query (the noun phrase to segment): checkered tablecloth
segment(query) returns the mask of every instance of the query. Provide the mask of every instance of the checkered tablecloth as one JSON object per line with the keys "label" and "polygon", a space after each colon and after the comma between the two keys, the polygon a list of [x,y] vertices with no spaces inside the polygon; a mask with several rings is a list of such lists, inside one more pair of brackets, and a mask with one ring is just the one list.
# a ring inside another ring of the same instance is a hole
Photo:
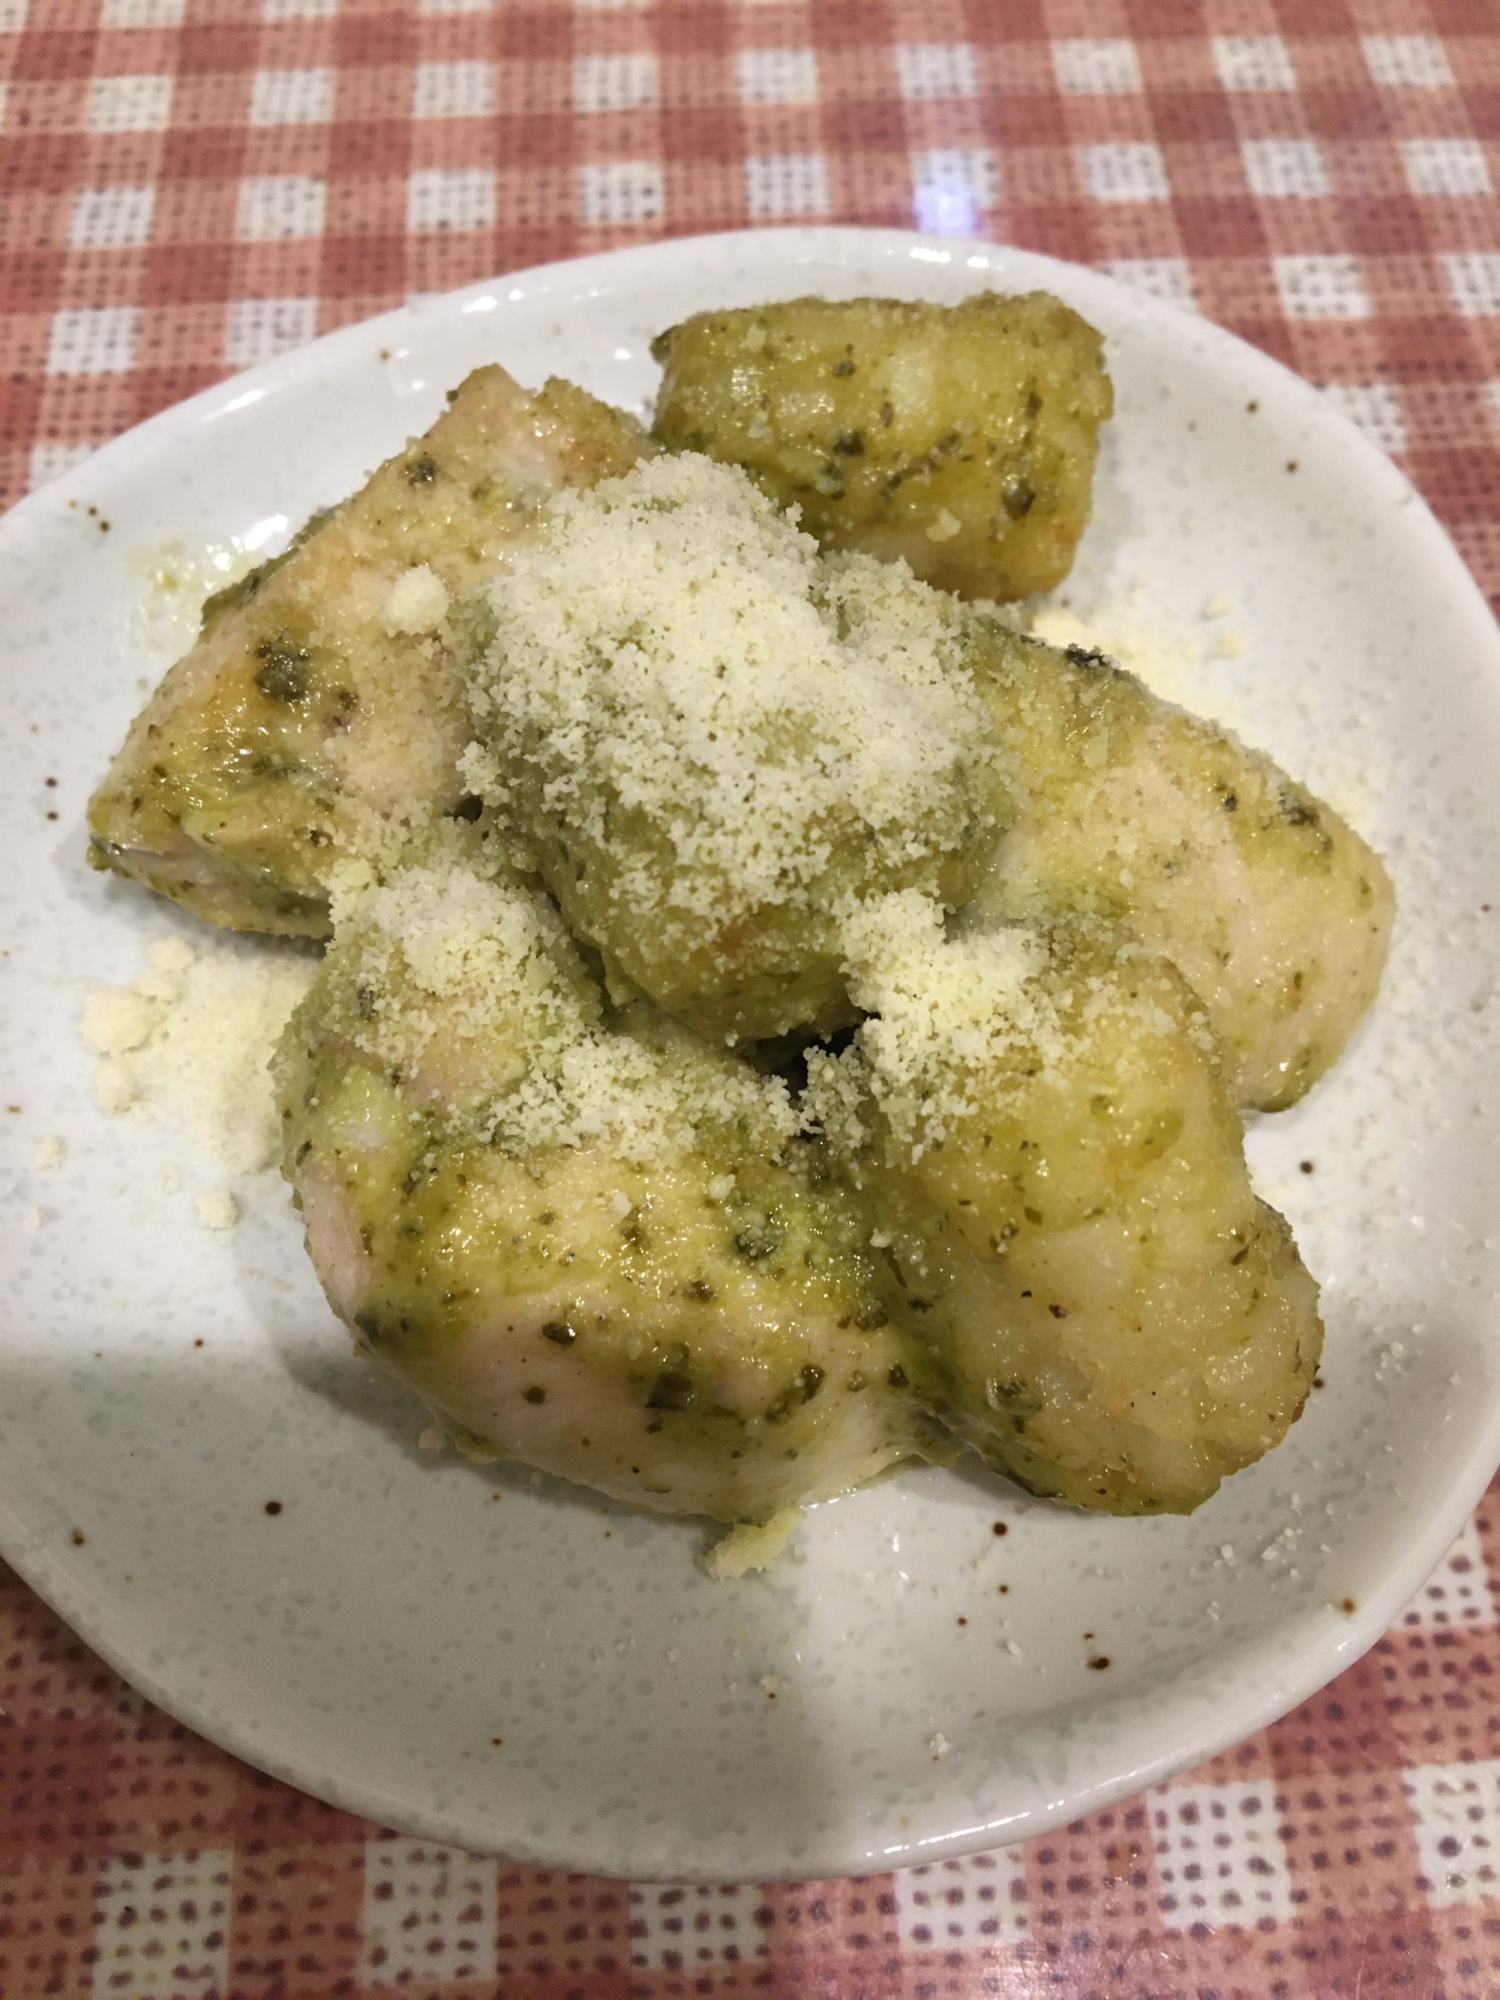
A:
{"label": "checkered tablecloth", "polygon": [[[1500,574],[1500,3],[1475,0],[0,0],[0,497],[12,501],[128,425],[236,369],[408,298],[548,259],[655,237],[808,219],[990,236],[1082,261],[1204,312],[1304,372],[1408,469],[1494,601]],[[589,1880],[447,1853],[355,1820],[259,1775],[149,1708],[20,1585],[0,1575],[0,1993],[123,2000],[311,2000],[382,1993],[642,2000],[702,1994],[873,2000],[1057,1994],[1068,2000],[1312,2000],[1334,1995],[1489,2000],[1500,1994],[1500,1640],[1488,1573],[1500,1556],[1495,1494],[1433,1582],[1368,1658],[1289,1718],[1197,1772],[1052,1835],[962,1862],[851,1881],[693,1889]]]}

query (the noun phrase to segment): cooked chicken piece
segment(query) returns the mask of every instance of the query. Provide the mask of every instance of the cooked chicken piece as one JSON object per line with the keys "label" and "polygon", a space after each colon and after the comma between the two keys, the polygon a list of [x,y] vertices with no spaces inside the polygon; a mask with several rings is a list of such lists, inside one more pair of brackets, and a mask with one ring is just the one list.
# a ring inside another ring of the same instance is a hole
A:
{"label": "cooked chicken piece", "polygon": [[531,528],[543,502],[558,491],[626,470],[647,446],[635,422],[561,380],[527,393],[497,366],[471,373],[434,427],[381,467],[358,494],[308,524],[290,550],[207,602],[197,644],[169,672],[138,718],[90,806],[91,861],[142,881],[224,927],[316,936],[327,934],[329,885],[341,865],[400,844],[407,830],[458,808],[463,790],[455,763],[471,732],[452,661],[470,637],[455,601]]}
{"label": "cooked chicken piece", "polygon": [[1160,699],[1102,655],[1073,648],[1064,653],[1014,633],[994,617],[967,613],[970,667],[1010,756],[1020,809],[976,892],[976,909],[996,918],[1042,919],[1076,911],[1120,920],[1174,964],[1201,999],[1223,1047],[1229,1088],[1241,1105],[1274,1111],[1295,1102],[1335,1061],[1376,993],[1388,946],[1394,895],[1381,861],[1354,831],[1263,754]]}
{"label": "cooked chicken piece", "polygon": [[1118,1514],[1189,1510],[1278,1441],[1304,1405],[1322,1342],[1314,1289],[1281,1218],[1252,1195],[1239,1130],[1202,1009],[1174,969],[1109,926],[1087,920],[1047,931],[1017,925],[945,936],[941,911],[909,893],[872,906],[848,925],[853,992],[872,1013],[843,1057],[813,1057],[811,1094],[838,1159],[873,1202],[927,1346],[926,1363],[909,1363],[914,1386],[946,1424],[1029,1490]]}
{"label": "cooked chicken piece", "polygon": [[802,1140],[785,1090],[640,1004],[610,1028],[576,951],[544,898],[445,863],[398,871],[343,930],[285,1036],[279,1060],[287,1168],[304,1212],[308,1247],[333,1306],[372,1356],[421,1392],[464,1450],[521,1459],[650,1511],[753,1521],[859,1484],[910,1453],[952,1458],[954,1447],[906,1393],[891,1273],[868,1248],[869,1213],[831,1174],[821,1148]]}
{"label": "cooked chicken piece", "polygon": [[698,315],[658,337],[652,351],[665,370],[656,408],[655,433],[669,449],[699,451],[746,468],[780,506],[799,505],[803,524],[827,550],[861,550],[887,560],[903,556],[918,577],[964,596],[1007,600],[1052,587],[1066,575],[1089,514],[1099,426],[1112,412],[1112,388],[1101,364],[1101,336],[1072,310],[1044,292],[1008,298],[986,292],[953,307],[873,299],[836,302],[817,299]]}
{"label": "cooked chicken piece", "polygon": [[840,902],[913,885],[955,907],[970,897],[1009,810],[1000,742],[963,661],[947,598],[868,556],[828,561],[740,471],[689,455],[657,458],[584,494],[559,496],[538,538],[516,552],[488,589],[496,641],[469,674],[471,707],[485,748],[464,763],[475,790],[533,842],[535,859],[575,935],[599,948],[615,990],[642,993],[714,1039],[740,1041],[851,1022],[835,914]]}

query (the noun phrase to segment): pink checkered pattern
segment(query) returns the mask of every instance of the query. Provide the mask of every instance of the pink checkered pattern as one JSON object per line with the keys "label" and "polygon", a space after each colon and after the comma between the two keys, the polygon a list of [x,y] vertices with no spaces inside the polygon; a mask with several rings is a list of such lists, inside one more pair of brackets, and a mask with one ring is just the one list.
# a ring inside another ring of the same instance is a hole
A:
{"label": "pink checkered pattern", "polygon": [[302,1796],[203,1742],[138,1698],[16,1580],[0,1571],[0,1986],[8,2000],[53,1994],[71,2000],[389,2000],[398,1990],[430,2000],[691,2000],[981,2000],[1085,2000],[1332,2000],[1335,1995],[1490,2000],[1500,1991],[1500,1481],[1430,1583],[1365,1660],[1277,1725],[1196,1771],[1050,1835],[968,1859],[845,1881],[704,1887],[596,1880],[472,1857],[380,1829]]}
{"label": "pink checkered pattern", "polygon": [[[812,219],[985,235],[1091,264],[1211,316],[1309,376],[1412,475],[1493,599],[1500,586],[1500,9],[1482,0],[0,0],[0,500],[14,500],[125,427],[236,369],[409,298],[552,258],[678,234]],[[1282,1723],[1183,1779],[1021,1847],[893,1876],[777,1887],[607,1883],[473,1859],[370,1827],[286,1789],[195,1738],[138,1699],[13,1578],[0,1592],[0,1991],[96,2000],[358,2000],[399,1990],[449,2000],[657,2000],[688,1995],[900,2000],[1147,1995],[1166,2000],[1322,2000],[1335,1995],[1490,2000],[1500,1992],[1500,1641],[1489,1573],[1500,1558],[1500,1505],[1493,1494],[1433,1582],[1368,1658]]]}

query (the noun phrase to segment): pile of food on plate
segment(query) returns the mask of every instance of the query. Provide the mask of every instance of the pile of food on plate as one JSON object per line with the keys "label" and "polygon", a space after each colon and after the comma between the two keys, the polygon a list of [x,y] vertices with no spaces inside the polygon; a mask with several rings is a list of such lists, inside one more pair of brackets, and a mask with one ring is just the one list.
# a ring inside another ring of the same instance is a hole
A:
{"label": "pile of food on plate", "polygon": [[416,1387],[463,1450],[520,1459],[649,1510],[755,1523],[869,1480],[904,1457],[949,1461],[967,1446],[1032,1492],[1116,1514],[1190,1510],[1279,1440],[1304,1405],[1320,1352],[1317,1294],[1284,1222],[1250,1187],[1239,1111],[1289,1106],[1336,1060],[1378,986],[1393,906],[1385,871],[1357,834],[1263,756],[1158,698],[1101,653],[1043,645],[997,607],[1061,581],[1086,522],[1099,427],[1112,411],[1099,334],[1053,297],[982,295],[955,307],[820,299],[699,315],[657,341],[665,373],[652,432],[561,380],[528,394],[496,366],[471,374],[437,423],[274,559],[204,605],[201,636],[145,707],[91,806],[94,859],[227,927],[332,940],[276,1061],[286,1165],[323,1288],[363,1350]]}

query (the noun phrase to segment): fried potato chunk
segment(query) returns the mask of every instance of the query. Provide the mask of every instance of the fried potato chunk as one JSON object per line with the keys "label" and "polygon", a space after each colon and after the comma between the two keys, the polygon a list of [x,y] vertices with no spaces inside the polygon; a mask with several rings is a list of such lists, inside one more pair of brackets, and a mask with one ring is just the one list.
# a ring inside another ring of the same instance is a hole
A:
{"label": "fried potato chunk", "polygon": [[1108,926],[1006,927],[945,936],[940,911],[906,894],[872,907],[848,928],[854,993],[873,1012],[844,1056],[813,1058],[811,1092],[838,1158],[873,1201],[926,1342],[926,1362],[913,1365],[913,1386],[988,1462],[1035,1492],[1111,1513],[1189,1511],[1279,1440],[1304,1405],[1322,1342],[1314,1289],[1282,1220],[1252,1194],[1239,1129],[1201,1008],[1173,968]]}
{"label": "fried potato chunk", "polygon": [[690,455],[656,458],[584,495],[561,495],[534,544],[516,550],[487,593],[497,636],[470,674],[470,703],[484,747],[464,760],[474,790],[532,841],[537,865],[575,934],[599,948],[616,993],[644,993],[702,1033],[736,1042],[851,1022],[834,911],[844,901],[913,885],[953,908],[968,899],[1009,809],[999,742],[960,655],[947,601],[898,568],[865,558],[826,559],[741,472]]}
{"label": "fried potato chunk", "polygon": [[332,1305],[369,1355],[420,1391],[465,1451],[518,1458],[651,1512],[756,1521],[862,1483],[910,1453],[952,1459],[957,1448],[906,1392],[891,1272],[868,1248],[869,1212],[833,1175],[820,1146],[802,1140],[785,1090],[640,1003],[613,1027],[552,907],[539,895],[442,861],[396,872],[343,929],[285,1036],[278,1059],[287,1170],[303,1209],[308,1247]]}
{"label": "fried potato chunk", "polygon": [[665,370],[655,413],[655,435],[671,450],[695,450],[744,467],[779,505],[799,505],[803,524],[826,549],[905,559],[918,577],[961,595],[1003,601],[1050,588],[1066,576],[1088,517],[1099,426],[1112,412],[1112,388],[1101,362],[1102,337],[1072,310],[1044,292],[1008,297],[985,292],[952,307],[873,299],[833,302],[809,297],[778,305],[700,314],[660,335],[651,349]]}
{"label": "fried potato chunk", "polygon": [[1199,996],[1222,1044],[1230,1090],[1238,1104],[1273,1111],[1295,1102],[1335,1061],[1378,990],[1393,916],[1393,892],[1382,862],[1346,823],[1260,753],[1159,698],[1100,653],[1054,649],[1013,633],[997,618],[968,614],[968,662],[1011,759],[1020,810],[976,890],[976,908],[994,918],[1045,919],[1074,911],[1119,920],[1172,962]]}
{"label": "fried potato chunk", "polygon": [[626,469],[648,446],[634,421],[559,379],[530,394],[496,366],[471,373],[432,430],[384,464],[357,495],[309,523],[290,550],[207,602],[197,644],[170,670],[136,721],[90,805],[91,862],[142,881],[222,927],[300,935],[327,935],[329,880],[350,855],[364,857],[458,805],[462,791],[455,763],[471,732],[452,662],[464,635],[450,614],[450,601],[493,570],[503,551],[531,529],[546,498]]}

